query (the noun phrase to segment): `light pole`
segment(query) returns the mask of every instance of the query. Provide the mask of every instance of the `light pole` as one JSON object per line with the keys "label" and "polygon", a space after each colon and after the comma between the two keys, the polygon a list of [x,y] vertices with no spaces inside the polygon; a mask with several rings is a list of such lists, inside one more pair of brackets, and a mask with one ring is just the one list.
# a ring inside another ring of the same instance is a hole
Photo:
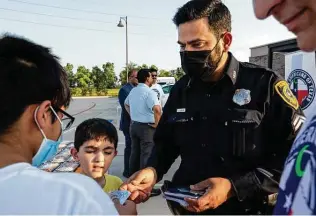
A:
{"label": "light pole", "polygon": [[128,20],[127,16],[125,17],[120,17],[120,18],[119,22],[117,26],[120,27],[124,27],[124,25],[122,21],[123,20],[124,20],[126,25],[125,24],[126,30],[126,68],[127,78],[127,82],[129,81],[128,72],[129,72],[128,65]]}

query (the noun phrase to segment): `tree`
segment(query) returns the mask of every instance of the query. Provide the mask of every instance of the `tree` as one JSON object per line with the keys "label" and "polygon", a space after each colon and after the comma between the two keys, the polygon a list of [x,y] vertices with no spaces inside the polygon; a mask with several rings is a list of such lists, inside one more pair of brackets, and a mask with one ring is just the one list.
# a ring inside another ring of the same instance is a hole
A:
{"label": "tree", "polygon": [[72,88],[76,86],[76,80],[75,76],[73,72],[73,68],[74,68],[72,64],[68,63],[67,64],[64,68],[65,72],[66,71],[68,79],[69,85]]}
{"label": "tree", "polygon": [[185,73],[181,67],[176,68],[178,69],[172,70],[170,71],[173,76],[174,76],[177,81],[183,76],[185,75]]}
{"label": "tree", "polygon": [[160,70],[159,73],[159,77],[172,77],[172,75],[169,71],[165,70]]}
{"label": "tree", "polygon": [[86,95],[91,87],[92,87],[93,83],[93,81],[91,79],[91,74],[89,70],[83,66],[79,66],[77,69],[77,72],[75,76],[76,77],[77,87],[81,88],[83,96],[84,95]]}
{"label": "tree", "polygon": [[105,78],[106,84],[106,88],[111,89],[111,88],[115,88],[116,83],[117,79],[115,73],[114,67],[114,63],[113,63],[108,62],[102,66]]}
{"label": "tree", "polygon": [[[121,85],[123,85],[127,83],[127,75],[126,68],[125,66],[124,70],[121,71],[119,77],[119,78]],[[137,69],[137,71],[139,66],[136,63],[130,62],[128,65],[128,70],[130,71],[134,69]]]}
{"label": "tree", "polygon": [[95,89],[99,92],[102,91],[106,89],[106,76],[104,74],[103,70],[102,70],[97,66],[96,66],[92,68],[91,77],[92,82],[93,80],[93,85]]}
{"label": "tree", "polygon": [[144,64],[140,66],[139,65],[138,69],[149,69],[148,65]]}
{"label": "tree", "polygon": [[156,65],[152,65],[151,64],[150,69],[156,69],[158,71],[159,70],[157,66]]}

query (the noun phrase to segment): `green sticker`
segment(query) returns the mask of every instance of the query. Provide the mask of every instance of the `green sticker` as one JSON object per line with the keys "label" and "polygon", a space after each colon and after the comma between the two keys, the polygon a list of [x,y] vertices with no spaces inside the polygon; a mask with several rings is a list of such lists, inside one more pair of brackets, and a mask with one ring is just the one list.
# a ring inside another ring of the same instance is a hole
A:
{"label": "green sticker", "polygon": [[295,165],[295,168],[296,174],[298,177],[302,177],[303,176],[305,171],[301,169],[302,161],[305,150],[310,146],[308,145],[305,146],[299,151]]}

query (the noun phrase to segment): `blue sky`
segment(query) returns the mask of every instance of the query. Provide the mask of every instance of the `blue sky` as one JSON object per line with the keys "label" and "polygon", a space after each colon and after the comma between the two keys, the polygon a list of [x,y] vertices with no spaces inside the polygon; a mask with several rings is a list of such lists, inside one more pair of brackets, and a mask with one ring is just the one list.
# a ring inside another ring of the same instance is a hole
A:
{"label": "blue sky", "polygon": [[[54,53],[61,58],[62,65],[70,62],[76,66],[83,65],[90,68],[95,65],[100,65],[108,61],[115,63],[116,74],[125,66],[125,28],[118,28],[117,24],[120,16],[128,15],[129,23],[129,60],[141,64],[155,64],[161,69],[173,69],[180,66],[179,49],[177,43],[177,30],[171,20],[178,7],[184,4],[188,0],[161,0],[157,1],[149,0],[0,0],[0,28],[2,33],[7,32],[23,36],[41,44],[52,48]],[[250,47],[295,37],[272,18],[265,21],[256,20],[253,14],[251,0],[223,0],[232,13],[234,38],[231,50],[240,61],[249,61]],[[70,17],[74,19],[66,19],[60,17]],[[91,11],[90,13],[82,11]],[[42,25],[33,23],[41,23]]]}

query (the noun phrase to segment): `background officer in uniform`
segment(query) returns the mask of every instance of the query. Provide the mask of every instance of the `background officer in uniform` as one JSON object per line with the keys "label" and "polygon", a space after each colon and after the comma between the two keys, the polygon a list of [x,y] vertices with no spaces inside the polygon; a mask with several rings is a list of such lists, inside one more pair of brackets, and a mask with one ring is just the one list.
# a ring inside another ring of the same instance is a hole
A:
{"label": "background officer in uniform", "polygon": [[229,51],[232,42],[231,25],[231,16],[227,7],[219,0],[192,0],[179,9],[174,18],[174,22],[178,28],[181,60],[186,75],[176,83],[171,92],[155,134],[156,154],[157,163],[148,168],[134,174],[122,187],[132,192],[131,199],[137,202],[147,200],[149,192],[155,183],[159,181],[171,166],[177,157],[181,155],[181,163],[172,180],[173,186],[189,186],[195,190],[206,190],[205,195],[196,200],[186,199],[189,206],[185,208],[174,202],[168,202],[173,214],[191,214],[195,213],[210,214],[250,214],[271,213],[272,208],[268,208],[269,199],[278,189],[278,178],[291,145],[303,122],[297,121],[303,114],[295,97],[284,80],[272,71],[252,64],[238,62]]}

